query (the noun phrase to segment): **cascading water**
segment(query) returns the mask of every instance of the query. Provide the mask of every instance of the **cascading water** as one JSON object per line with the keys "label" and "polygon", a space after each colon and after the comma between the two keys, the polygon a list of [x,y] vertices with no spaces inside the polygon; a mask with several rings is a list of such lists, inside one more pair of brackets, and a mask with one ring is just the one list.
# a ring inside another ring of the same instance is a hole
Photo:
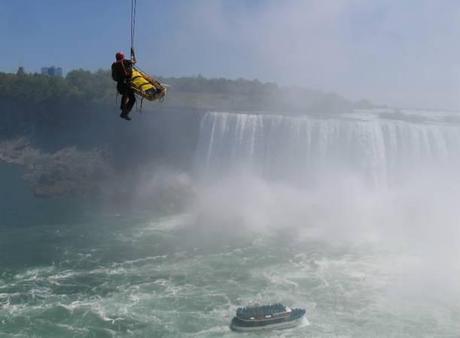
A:
{"label": "cascading water", "polygon": [[[208,113],[203,117],[196,156],[199,171],[210,181],[193,182],[191,202],[185,213],[161,217],[156,210],[125,212],[115,208],[113,212],[75,218],[67,223],[51,222],[61,212],[75,211],[75,204],[55,200],[36,201],[19,192],[21,176],[6,167],[0,176],[5,202],[29,217],[20,217],[10,211],[0,230],[0,337],[114,337],[241,337],[227,327],[237,307],[253,303],[282,303],[306,309],[310,325],[284,331],[266,331],[262,337],[327,337],[336,336],[359,337],[455,337],[460,331],[460,267],[458,262],[460,243],[459,217],[460,181],[457,161],[460,156],[460,126],[439,121],[421,122],[383,119],[372,113],[335,116],[326,118],[224,113]],[[336,186],[334,179],[348,178],[350,174],[372,183],[390,184],[425,169],[434,169],[434,175],[424,175],[394,189],[366,189],[352,180]],[[149,193],[155,193],[164,205],[172,200],[159,188],[170,176],[158,172],[152,183],[146,173],[139,199],[151,202]],[[184,195],[184,191],[174,185],[167,193]],[[305,189],[297,182],[320,185],[317,189]],[[440,175],[444,169],[453,170],[450,175]]]}
{"label": "cascading water", "polygon": [[370,113],[320,118],[311,116],[289,117],[276,115],[224,113],[210,112],[203,116],[197,150],[197,161],[200,171],[210,176],[244,168],[267,178],[293,181],[297,183],[312,184],[320,177],[332,179],[340,174],[351,174],[372,185],[387,186],[392,184],[412,173],[427,169],[451,169],[458,166],[460,157],[460,126],[446,124],[441,121],[415,122],[379,118],[377,114]]}

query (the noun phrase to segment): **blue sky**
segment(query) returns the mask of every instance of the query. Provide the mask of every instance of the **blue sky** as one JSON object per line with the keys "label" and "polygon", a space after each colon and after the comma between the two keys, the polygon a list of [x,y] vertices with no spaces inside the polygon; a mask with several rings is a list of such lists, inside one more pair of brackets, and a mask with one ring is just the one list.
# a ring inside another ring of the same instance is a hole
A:
{"label": "blue sky", "polygon": [[[209,77],[252,78],[337,92],[351,99],[367,98],[375,102],[406,107],[418,107],[460,109],[460,1],[453,0],[171,0],[138,0],[136,43],[139,65],[147,71],[163,76],[202,75]],[[116,50],[128,50],[130,0],[0,0],[0,39],[4,56],[0,62],[0,71],[15,71],[18,65],[24,65],[28,71],[38,71],[42,65],[61,65],[65,71],[77,68],[94,69],[109,68]]]}

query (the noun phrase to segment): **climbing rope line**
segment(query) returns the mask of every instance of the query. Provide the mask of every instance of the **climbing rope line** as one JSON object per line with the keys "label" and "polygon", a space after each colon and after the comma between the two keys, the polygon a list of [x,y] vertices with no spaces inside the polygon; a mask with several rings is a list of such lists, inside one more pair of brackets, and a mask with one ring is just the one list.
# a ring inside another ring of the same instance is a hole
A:
{"label": "climbing rope line", "polygon": [[131,54],[134,49],[135,30],[136,22],[136,12],[137,0],[131,0]]}

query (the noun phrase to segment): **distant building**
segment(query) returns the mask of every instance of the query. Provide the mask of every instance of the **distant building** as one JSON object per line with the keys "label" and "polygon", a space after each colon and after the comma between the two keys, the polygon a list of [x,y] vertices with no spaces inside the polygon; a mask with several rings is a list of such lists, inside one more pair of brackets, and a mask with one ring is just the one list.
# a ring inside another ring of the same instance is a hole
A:
{"label": "distant building", "polygon": [[46,75],[54,77],[62,77],[63,75],[63,71],[61,67],[58,67],[53,66],[49,67],[42,67],[41,69],[41,73],[42,75]]}
{"label": "distant building", "polygon": [[25,67],[19,66],[16,74],[19,76],[25,75],[25,72],[24,68]]}

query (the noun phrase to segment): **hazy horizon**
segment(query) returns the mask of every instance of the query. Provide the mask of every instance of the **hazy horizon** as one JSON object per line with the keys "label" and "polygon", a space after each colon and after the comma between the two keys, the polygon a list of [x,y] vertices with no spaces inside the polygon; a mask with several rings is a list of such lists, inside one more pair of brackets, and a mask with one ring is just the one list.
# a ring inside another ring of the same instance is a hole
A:
{"label": "hazy horizon", "polygon": [[[403,3],[386,0],[367,2],[360,0],[342,0],[331,2],[313,1],[257,1],[199,0],[191,2],[172,1],[166,2],[151,2],[139,0],[136,39],[139,65],[158,76],[188,76],[201,74],[206,77],[245,78],[334,92],[352,100],[367,99],[378,104],[387,104],[393,106],[459,110],[458,89],[460,85],[460,49],[455,41],[460,34],[460,4],[454,1],[407,1]],[[11,72],[21,65],[32,72],[49,65],[61,66],[66,71],[77,68],[94,70],[109,67],[116,50],[128,50],[130,1],[107,4],[89,1],[67,2],[21,0],[17,2],[0,1],[0,38],[9,42],[8,57],[2,64],[0,70]]]}

